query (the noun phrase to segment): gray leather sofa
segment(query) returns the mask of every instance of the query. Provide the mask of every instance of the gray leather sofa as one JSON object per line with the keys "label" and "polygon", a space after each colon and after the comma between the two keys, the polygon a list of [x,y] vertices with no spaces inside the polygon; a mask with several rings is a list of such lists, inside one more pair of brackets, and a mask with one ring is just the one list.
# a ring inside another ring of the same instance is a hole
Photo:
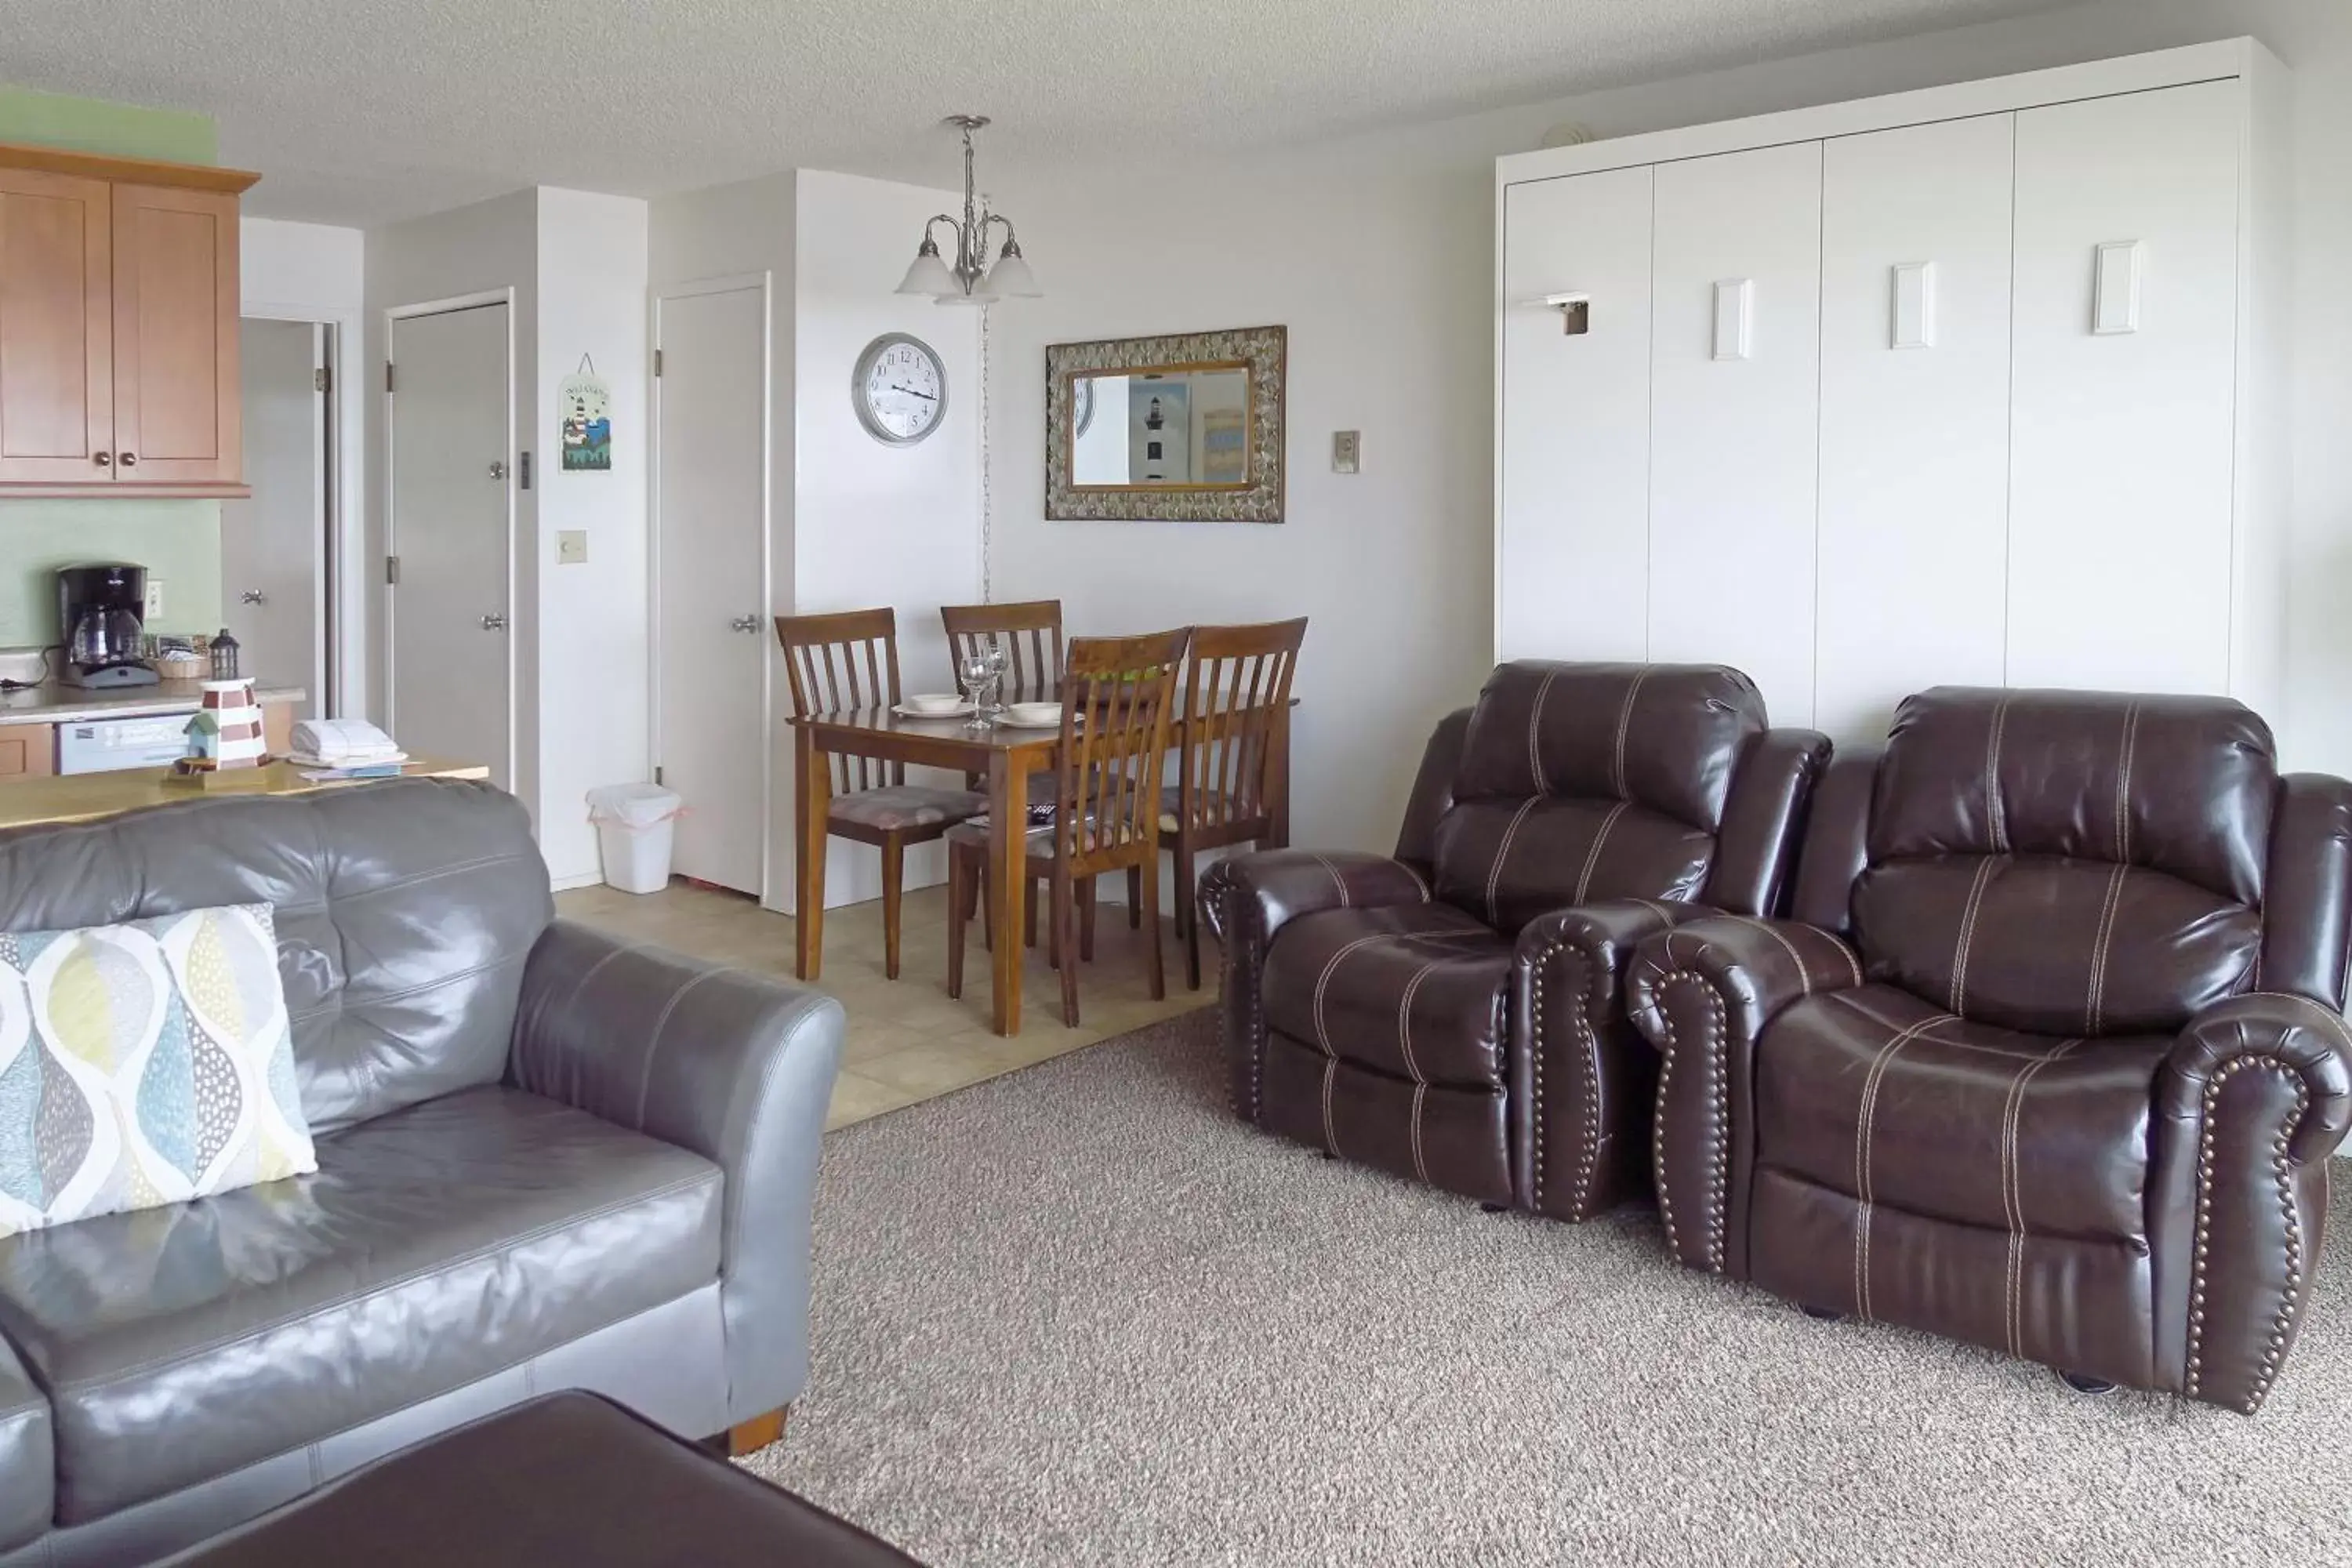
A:
{"label": "gray leather sofa", "polygon": [[173,1207],[85,1220],[0,1243],[0,1563],[135,1563],[212,1534],[390,1450],[547,1390],[575,1385],[608,1394],[683,1436],[709,1436],[790,1403],[805,1382],[811,1201],[821,1132],[841,1046],[840,1006],[818,992],[618,942],[554,917],[547,877],[520,805],[486,784],[407,780],[305,796],[205,799],[91,824],[0,833],[0,931],[63,929],[236,901],[273,904],[303,1105],[318,1140],[319,1173]]}

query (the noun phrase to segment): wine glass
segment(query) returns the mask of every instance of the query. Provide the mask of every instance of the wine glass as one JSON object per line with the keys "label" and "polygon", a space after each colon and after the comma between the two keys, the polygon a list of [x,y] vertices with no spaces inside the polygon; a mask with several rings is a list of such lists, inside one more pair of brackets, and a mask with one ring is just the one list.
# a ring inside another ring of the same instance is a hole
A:
{"label": "wine glass", "polygon": [[958,661],[958,677],[963,690],[972,705],[972,716],[966,728],[972,731],[985,731],[992,727],[987,699],[993,670],[986,654],[975,649],[961,657]]}
{"label": "wine glass", "polygon": [[988,711],[992,715],[1003,711],[1003,675],[1007,663],[1007,650],[999,637],[991,635],[982,650],[990,673]]}

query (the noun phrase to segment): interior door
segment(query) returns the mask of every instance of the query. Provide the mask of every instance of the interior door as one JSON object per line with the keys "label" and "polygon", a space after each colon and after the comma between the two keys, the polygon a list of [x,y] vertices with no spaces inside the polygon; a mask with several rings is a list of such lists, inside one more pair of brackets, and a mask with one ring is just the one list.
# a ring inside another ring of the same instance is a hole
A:
{"label": "interior door", "polygon": [[677,822],[672,865],[679,874],[761,896],[767,804],[766,686],[773,629],[766,614],[767,303],[765,288],[756,285],[663,297],[657,300],[657,606],[656,758],[665,784],[679,793],[689,809]]}
{"label": "interior door", "polygon": [[389,730],[411,753],[486,763],[495,783],[511,788],[510,481],[511,359],[508,305],[499,303],[394,320],[389,338],[395,379],[390,402],[390,551],[397,563],[395,584],[389,589]]}
{"label": "interior door", "polygon": [[1839,742],[1882,738],[1903,696],[1938,683],[1999,686],[2004,681],[2008,521],[2012,171],[2015,116],[2003,113],[1835,139],[1827,142],[1824,184],[1816,724]]}
{"label": "interior door", "polygon": [[2008,578],[2009,679],[2012,684],[2219,693],[2229,689],[2237,321],[2241,134],[2238,85],[2216,81],[2032,110],[2018,114],[2011,542]]}
{"label": "interior door", "polygon": [[1809,725],[1813,705],[1822,144],[1805,142],[1666,163],[1655,169],[1651,479],[1650,654],[1656,660],[1727,662],[1757,680],[1776,725]]}
{"label": "interior door", "polygon": [[0,483],[84,483],[107,480],[113,469],[113,323],[110,306],[112,192],[109,183],[37,171],[0,169]]}
{"label": "interior door", "polygon": [[252,496],[221,504],[222,584],[227,624],[243,647],[247,671],[270,681],[301,681],[310,693],[295,715],[308,718],[324,710],[325,678],[320,617],[326,528],[326,399],[317,374],[323,365],[323,325],[255,319],[240,324],[244,468]]}
{"label": "interior door", "polygon": [[[1504,378],[1501,567],[1497,584],[1499,658],[1643,659],[1648,644],[1649,500],[1653,171],[1645,166],[1509,186],[1506,198],[1502,352]],[[1583,295],[1581,306],[1545,304],[1563,294]]]}
{"label": "interior door", "polygon": [[238,201],[235,195],[116,184],[112,213],[115,472],[118,483],[235,483],[241,478],[238,347],[240,305]]}

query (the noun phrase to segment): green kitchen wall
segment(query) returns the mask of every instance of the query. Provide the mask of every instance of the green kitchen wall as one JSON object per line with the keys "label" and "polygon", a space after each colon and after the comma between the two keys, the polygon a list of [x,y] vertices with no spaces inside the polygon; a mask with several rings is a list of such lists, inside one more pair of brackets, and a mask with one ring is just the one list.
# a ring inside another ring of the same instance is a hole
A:
{"label": "green kitchen wall", "polygon": [[[58,641],[53,573],[58,565],[97,561],[126,561],[145,565],[163,584],[163,611],[150,629],[184,632],[215,631],[221,623],[220,506],[215,501],[94,499],[90,500],[0,500],[0,647],[42,646]],[[203,116],[0,87],[0,142],[52,145],[106,154],[207,163],[217,161],[214,121]]]}

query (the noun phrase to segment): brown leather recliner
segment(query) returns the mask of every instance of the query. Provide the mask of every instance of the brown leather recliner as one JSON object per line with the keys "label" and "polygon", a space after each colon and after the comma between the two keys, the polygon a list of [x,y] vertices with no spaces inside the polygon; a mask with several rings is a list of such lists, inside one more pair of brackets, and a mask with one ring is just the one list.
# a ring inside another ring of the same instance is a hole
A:
{"label": "brown leather recliner", "polygon": [[1767,731],[1764,702],[1748,677],[1723,667],[1517,663],[1496,668],[1474,708],[1448,716],[1429,743],[1394,858],[1279,849],[1222,861],[1203,879],[1200,906],[1223,947],[1223,1031],[1235,1109],[1244,1119],[1319,1147],[1496,1205],[1515,1204],[1575,1221],[1647,1191],[1654,1058],[1622,1018],[1618,979],[1641,938],[1717,910],[1773,912],[1794,870],[1794,834],[1829,743],[1811,731]]}
{"label": "brown leather recliner", "polygon": [[2352,877],[2352,784],[2277,773],[2269,729],[2243,706],[2221,699],[1940,689],[1906,700],[1883,753],[1842,753],[1816,793],[1791,921],[1696,921],[1643,944],[1628,986],[1633,1019],[1659,1051],[1655,1165],[1669,1243],[1686,1265],[1752,1282],[1815,1310],[1906,1324],[2050,1364],[2078,1386],[2117,1382],[2254,1412],[2273,1384],[2301,1322],[2325,1219],[2327,1159],[2352,1119],[2352,1044],[2342,1018]]}

